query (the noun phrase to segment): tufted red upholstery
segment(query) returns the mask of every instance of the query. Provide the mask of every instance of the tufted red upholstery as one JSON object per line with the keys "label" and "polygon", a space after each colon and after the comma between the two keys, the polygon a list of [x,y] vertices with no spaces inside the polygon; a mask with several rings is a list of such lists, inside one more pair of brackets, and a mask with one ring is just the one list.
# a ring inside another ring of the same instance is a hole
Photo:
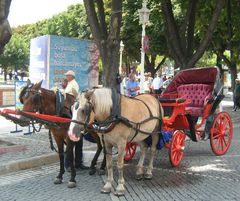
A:
{"label": "tufted red upholstery", "polygon": [[211,85],[203,84],[186,84],[178,87],[177,90],[178,94],[186,98],[191,100],[191,104],[188,105],[187,109],[191,115],[196,116],[202,116],[204,106],[208,98],[209,99],[211,97],[212,91],[213,90]]}

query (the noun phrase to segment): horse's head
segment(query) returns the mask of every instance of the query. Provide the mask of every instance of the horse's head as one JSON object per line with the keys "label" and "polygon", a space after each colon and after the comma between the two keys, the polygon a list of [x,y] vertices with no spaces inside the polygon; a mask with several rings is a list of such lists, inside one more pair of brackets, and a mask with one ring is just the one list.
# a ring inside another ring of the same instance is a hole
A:
{"label": "horse's head", "polygon": [[82,134],[87,131],[87,128],[92,124],[94,120],[98,122],[99,121],[104,121],[110,116],[113,103],[112,104],[112,99],[111,95],[112,95],[111,89],[105,88],[101,88],[99,89],[91,90],[87,92],[80,95],[79,98],[79,102],[75,103],[72,108],[72,115],[73,113],[72,120],[82,122],[79,124],[72,122],[71,122],[68,134],[69,134],[70,139],[74,140],[72,141],[77,141],[81,135]]}
{"label": "horse's head", "polygon": [[[69,128],[68,133],[69,136],[72,141],[77,141],[80,139],[81,135],[88,131],[87,130],[87,129],[94,119],[93,109],[91,101],[91,98],[93,91],[91,91],[89,92],[80,94],[78,98],[78,101],[74,103],[75,104],[71,107],[72,113],[72,117],[73,123],[72,121]],[[74,122],[75,121],[81,122],[79,123]]]}
{"label": "horse's head", "polygon": [[26,87],[24,87],[22,91],[20,93],[19,97],[20,101],[23,105],[23,111],[38,112],[40,108],[41,104],[41,90],[40,92],[42,81],[36,84],[31,83],[30,79],[29,81],[28,79]]}

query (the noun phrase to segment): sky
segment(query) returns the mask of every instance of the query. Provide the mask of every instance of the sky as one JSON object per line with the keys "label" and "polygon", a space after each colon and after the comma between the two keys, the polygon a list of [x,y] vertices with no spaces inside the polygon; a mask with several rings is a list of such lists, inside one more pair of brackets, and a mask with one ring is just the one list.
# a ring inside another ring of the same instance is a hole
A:
{"label": "sky", "polygon": [[56,14],[65,10],[67,10],[68,6],[73,4],[82,3],[82,0],[12,0],[12,1],[8,18],[11,27],[15,27],[19,25],[27,24],[36,22],[40,20],[49,18]]}

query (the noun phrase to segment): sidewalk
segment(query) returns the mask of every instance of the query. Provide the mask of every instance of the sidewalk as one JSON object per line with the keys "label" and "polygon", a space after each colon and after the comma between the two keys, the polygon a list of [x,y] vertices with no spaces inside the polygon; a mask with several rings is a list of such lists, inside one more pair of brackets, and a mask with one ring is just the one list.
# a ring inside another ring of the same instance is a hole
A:
{"label": "sidewalk", "polygon": [[[4,174],[10,172],[31,168],[48,164],[58,161],[58,157],[56,153],[50,149],[50,146],[48,134],[48,130],[42,128],[41,132],[28,135],[24,135],[29,129],[25,128],[18,127],[23,130],[23,132],[15,133],[9,133],[15,130],[15,125],[11,122],[0,116],[0,153],[0,174]],[[240,115],[239,111],[235,112],[232,112],[232,95],[227,95],[222,102],[222,106],[224,111],[228,112],[231,117],[234,125],[240,121]],[[85,140],[84,143],[84,163],[89,165],[94,153],[96,149],[96,144],[90,143]],[[2,140],[13,144],[12,146],[3,147],[1,144]]]}
{"label": "sidewalk", "polygon": [[[43,129],[38,133],[34,133],[25,135],[28,131],[28,127],[24,128],[18,126],[18,130],[24,130],[21,132],[15,133],[11,133],[11,131],[15,131],[15,124],[11,122],[0,116],[0,174],[3,174],[24,169],[32,168],[52,163],[59,161],[58,156],[56,152],[51,150],[49,141],[48,130]],[[84,163],[89,164],[93,154],[96,149],[96,144],[84,141]],[[57,149],[57,147],[53,138],[54,145]]]}

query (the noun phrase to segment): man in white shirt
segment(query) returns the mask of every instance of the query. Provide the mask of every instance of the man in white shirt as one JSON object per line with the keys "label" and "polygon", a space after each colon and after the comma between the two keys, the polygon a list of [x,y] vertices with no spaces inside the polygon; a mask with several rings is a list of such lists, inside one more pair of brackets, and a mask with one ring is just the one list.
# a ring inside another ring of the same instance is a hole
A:
{"label": "man in white shirt", "polygon": [[75,72],[74,72],[70,70],[71,71],[69,71],[66,73],[65,74],[66,78],[68,81],[67,87],[66,87],[64,91],[66,92],[64,93],[67,93],[75,97],[76,98],[77,98],[79,90],[79,86],[75,79]]}
{"label": "man in white shirt", "polygon": [[161,89],[163,85],[163,81],[161,77],[160,79],[160,74],[156,74],[156,75],[152,82],[152,87],[151,85],[153,92],[153,93],[157,94],[161,94],[162,90]]}
{"label": "man in white shirt", "polygon": [[145,73],[144,76],[145,76],[145,80],[143,84],[144,92],[144,93],[148,93],[149,95],[150,91],[150,86],[151,86],[149,78],[147,73]]}

